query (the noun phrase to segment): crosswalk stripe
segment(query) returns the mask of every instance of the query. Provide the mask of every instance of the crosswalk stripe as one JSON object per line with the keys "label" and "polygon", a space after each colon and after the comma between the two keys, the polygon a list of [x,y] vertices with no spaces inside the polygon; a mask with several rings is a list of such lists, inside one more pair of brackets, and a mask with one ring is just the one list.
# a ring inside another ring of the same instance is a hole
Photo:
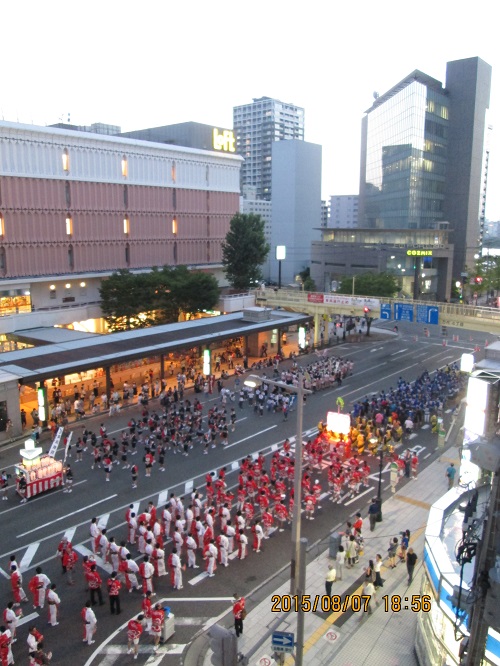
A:
{"label": "crosswalk stripe", "polygon": [[102,529],[106,528],[110,517],[110,512],[99,517],[98,522],[98,526],[101,531],[102,531]]}
{"label": "crosswalk stripe", "polygon": [[192,491],[194,486],[193,480],[191,479],[185,483],[184,494],[185,496],[189,495]]}
{"label": "crosswalk stripe", "polygon": [[231,471],[237,471],[235,470],[239,469],[240,463],[237,461],[233,461],[231,465]]}
{"label": "crosswalk stripe", "polygon": [[[95,561],[97,565],[109,573],[113,571],[112,565],[108,563],[105,563],[101,557],[96,555],[95,557]],[[93,552],[84,546],[79,544],[74,546],[74,550],[81,554],[83,558],[83,556],[89,556],[93,555]]]}
{"label": "crosswalk stripe", "polygon": [[10,580],[10,578],[9,573],[8,575],[0,566],[0,574],[8,580]]}
{"label": "crosswalk stripe", "polygon": [[36,542],[30,544],[27,549],[20,562],[20,571],[22,572],[26,571],[29,567],[40,545],[40,542]]}
{"label": "crosswalk stripe", "polygon": [[73,542],[73,538],[76,532],[77,527],[75,526],[69,528],[65,531],[64,536],[69,542]]}
{"label": "crosswalk stripe", "polygon": [[188,581],[190,585],[195,585],[202,581],[204,579],[208,577],[208,573],[207,572],[203,572],[199,574],[199,575],[192,579]]}
{"label": "crosswalk stripe", "polygon": [[[169,491],[168,489],[161,491],[158,498],[158,507],[162,507],[166,504],[168,499]],[[136,514],[137,516],[137,511]]]}
{"label": "crosswalk stripe", "polygon": [[34,612],[24,616],[18,620],[17,625],[18,627],[24,624],[33,622],[35,620],[40,616],[37,612]]}

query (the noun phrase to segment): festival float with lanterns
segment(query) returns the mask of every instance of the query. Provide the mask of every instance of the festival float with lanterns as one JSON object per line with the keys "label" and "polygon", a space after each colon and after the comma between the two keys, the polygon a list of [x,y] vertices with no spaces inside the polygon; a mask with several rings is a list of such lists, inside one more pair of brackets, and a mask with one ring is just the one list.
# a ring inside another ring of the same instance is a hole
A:
{"label": "festival float with lanterns", "polygon": [[19,479],[24,476],[26,480],[26,492],[25,496],[27,499],[44,492],[62,486],[63,482],[63,462],[59,461],[54,458],[55,452],[50,451],[49,454],[42,455],[43,448],[36,445],[36,443],[32,438],[25,440],[24,448],[20,450],[22,461],[15,466],[15,470],[17,475],[17,487],[19,490]]}

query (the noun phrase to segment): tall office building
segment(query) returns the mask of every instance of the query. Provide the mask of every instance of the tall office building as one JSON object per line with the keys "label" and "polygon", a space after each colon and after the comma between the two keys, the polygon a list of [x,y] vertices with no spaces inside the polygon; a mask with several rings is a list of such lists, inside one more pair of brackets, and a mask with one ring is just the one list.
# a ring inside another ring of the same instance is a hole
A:
{"label": "tall office building", "polygon": [[486,111],[489,106],[491,67],[479,58],[475,57],[447,63],[446,86],[417,69],[384,94],[376,98],[362,122],[361,171],[360,180],[359,227],[371,229],[419,230],[450,228],[449,240],[454,246],[452,275],[454,280],[460,278],[460,273],[474,265],[474,255],[480,251],[484,222],[485,185],[487,178],[485,155]]}
{"label": "tall office building", "polygon": [[255,187],[257,198],[271,200],[272,162],[272,144],[277,141],[293,139],[304,140],[304,109],[298,106],[267,97],[254,98],[252,103],[233,108],[233,128],[236,135],[236,152],[244,158],[244,162],[241,168],[241,181],[242,191],[246,186]]}
{"label": "tall office building", "polygon": [[329,210],[329,216],[326,227],[333,228],[354,228],[358,226],[358,195],[333,195],[330,197]]}

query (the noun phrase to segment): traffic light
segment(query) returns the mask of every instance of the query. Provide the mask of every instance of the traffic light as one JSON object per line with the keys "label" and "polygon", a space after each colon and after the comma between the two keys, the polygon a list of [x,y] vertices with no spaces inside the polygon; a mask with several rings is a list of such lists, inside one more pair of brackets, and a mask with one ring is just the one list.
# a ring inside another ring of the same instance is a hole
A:
{"label": "traffic light", "polygon": [[370,308],[366,306],[362,309],[364,310],[364,314],[366,315],[370,312]]}
{"label": "traffic light", "polygon": [[215,666],[234,666],[237,662],[237,641],[236,636],[232,632],[218,624],[214,624],[207,633],[210,638],[210,647],[213,653],[211,657],[211,663]]}
{"label": "traffic light", "polygon": [[482,284],[483,280],[483,277],[479,276],[476,276],[475,279],[475,283],[478,284]]}

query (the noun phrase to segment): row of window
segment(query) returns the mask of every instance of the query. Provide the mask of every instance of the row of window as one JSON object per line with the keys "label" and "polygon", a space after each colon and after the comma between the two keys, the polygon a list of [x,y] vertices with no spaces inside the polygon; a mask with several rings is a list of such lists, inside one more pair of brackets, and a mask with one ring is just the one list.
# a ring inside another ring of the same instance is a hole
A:
{"label": "row of window", "polygon": [[[68,148],[64,148],[62,155],[62,167],[64,172],[69,174],[70,170],[70,156]],[[126,155],[123,155],[121,159],[121,173],[124,178],[128,178],[128,159]],[[171,179],[174,184],[176,181],[176,163],[172,161],[171,170]],[[208,179],[208,165],[207,167],[207,181]]]}
{"label": "row of window", "polygon": [[[65,230],[67,236],[72,236],[74,228],[73,225],[73,219],[71,215],[67,215],[65,219]],[[123,232],[126,236],[130,234],[130,219],[128,215],[123,218]],[[4,217],[2,213],[0,213],[0,238],[3,238],[5,235],[5,221]],[[171,227],[172,233],[175,237],[178,233],[178,222],[176,217],[174,217],[171,222]]]}
{"label": "row of window", "polygon": [[[7,249],[0,245],[0,272],[7,273]],[[68,268],[72,270],[75,268],[75,255],[73,246],[69,244],[67,251]],[[126,266],[131,266],[131,248],[128,242],[124,247],[125,257],[125,262]],[[176,240],[172,245],[173,259],[174,264],[177,264],[178,258],[178,245]],[[206,241],[206,263],[211,264],[211,252],[210,241]],[[56,298],[56,289],[55,285],[50,285],[50,298]],[[85,282],[81,282],[80,287],[81,293],[86,287]],[[71,283],[69,283],[64,286],[66,290],[71,290]]]}

